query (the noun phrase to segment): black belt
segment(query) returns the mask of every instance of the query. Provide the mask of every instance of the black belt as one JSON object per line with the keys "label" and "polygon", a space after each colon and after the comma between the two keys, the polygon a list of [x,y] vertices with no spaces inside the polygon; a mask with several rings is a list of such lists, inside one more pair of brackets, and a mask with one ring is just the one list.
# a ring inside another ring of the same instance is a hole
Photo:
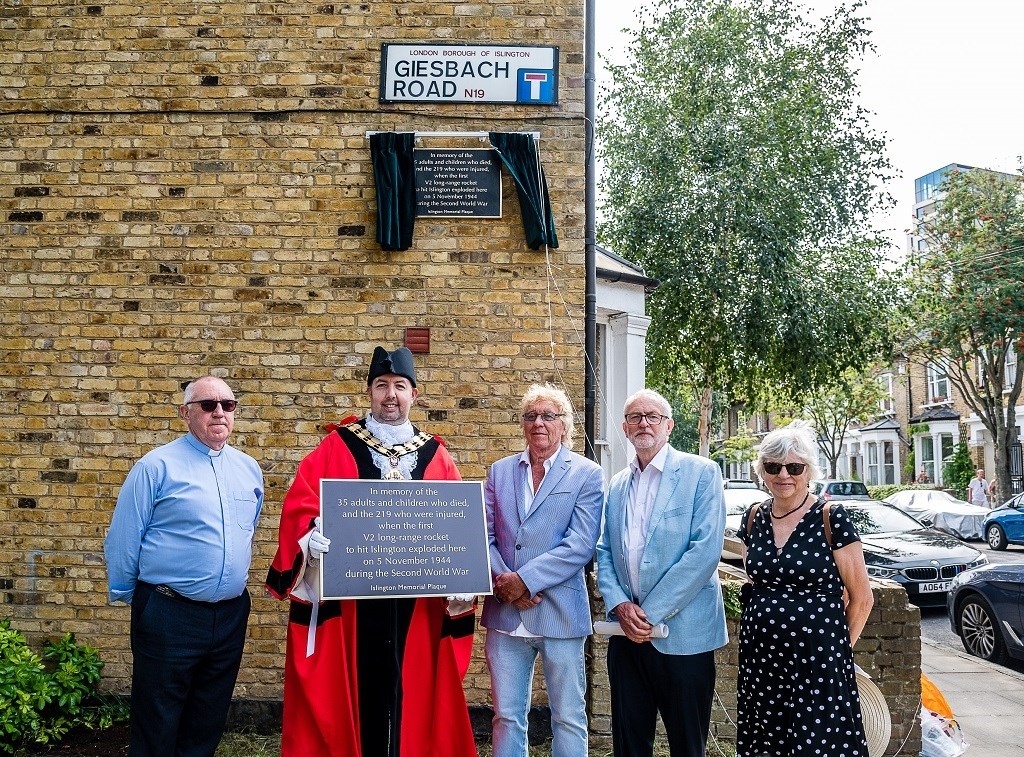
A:
{"label": "black belt", "polygon": [[[190,598],[183,595],[166,585],[156,585],[141,581],[137,581],[141,585],[147,587],[156,592],[173,599],[187,603],[204,606],[211,606],[219,604],[219,602],[209,602]],[[232,601],[230,599],[221,601]]]}

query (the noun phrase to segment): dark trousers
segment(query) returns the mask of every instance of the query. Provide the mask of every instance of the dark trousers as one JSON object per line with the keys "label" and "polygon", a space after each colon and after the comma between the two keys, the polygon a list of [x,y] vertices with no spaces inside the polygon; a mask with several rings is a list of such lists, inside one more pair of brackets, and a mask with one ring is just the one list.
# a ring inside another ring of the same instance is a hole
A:
{"label": "dark trousers", "polygon": [[242,655],[250,606],[248,591],[234,599],[213,603],[201,603],[165,595],[149,584],[140,582],[135,589],[131,609],[131,645],[133,656],[130,757],[212,757],[222,735]]}
{"label": "dark trousers", "polygon": [[657,717],[659,713],[665,726],[672,757],[705,757],[715,680],[714,651],[688,655],[671,655],[660,653],[651,643],[637,644],[622,636],[612,636],[609,642],[607,660],[611,694],[613,747],[615,757],[652,757]]}

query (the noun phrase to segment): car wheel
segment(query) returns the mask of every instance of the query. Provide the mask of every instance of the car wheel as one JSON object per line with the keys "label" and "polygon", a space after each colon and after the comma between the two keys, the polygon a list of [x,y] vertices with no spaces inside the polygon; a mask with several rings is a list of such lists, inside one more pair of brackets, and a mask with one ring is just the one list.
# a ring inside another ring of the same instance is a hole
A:
{"label": "car wheel", "polygon": [[960,605],[958,615],[960,634],[965,649],[970,654],[995,663],[1004,663],[1007,658],[1006,648],[998,627],[998,622],[990,604],[982,597],[975,595],[967,597]]}
{"label": "car wheel", "polygon": [[1000,526],[996,524],[991,524],[986,531],[986,541],[991,549],[1000,551],[1006,549],[1008,543],[1005,534]]}

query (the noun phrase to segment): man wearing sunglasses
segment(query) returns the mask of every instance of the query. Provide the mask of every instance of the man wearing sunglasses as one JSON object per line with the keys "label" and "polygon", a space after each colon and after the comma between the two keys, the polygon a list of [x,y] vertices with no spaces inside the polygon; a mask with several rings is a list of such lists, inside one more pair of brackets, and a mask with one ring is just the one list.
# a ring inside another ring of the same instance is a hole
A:
{"label": "man wearing sunglasses", "polygon": [[611,693],[613,746],[616,757],[639,757],[652,755],[657,715],[662,715],[672,757],[704,757],[715,683],[714,650],[727,644],[726,620],[717,569],[724,538],[725,512],[722,477],[718,465],[709,459],[677,451],[667,443],[673,427],[671,406],[661,394],[643,389],[626,400],[622,429],[635,450],[635,458],[609,482],[603,534],[597,548],[598,584],[611,620],[617,620],[624,635],[613,635],[608,645],[607,664]]}
{"label": "man wearing sunglasses", "polygon": [[282,757],[382,757],[416,754],[475,757],[476,749],[462,684],[471,656],[475,620],[473,596],[320,600],[318,561],[331,545],[320,529],[320,479],[421,480],[458,480],[462,477],[441,439],[414,428],[408,414],[419,394],[412,353],[405,347],[390,351],[378,346],[372,355],[367,380],[368,416],[344,418],[301,462],[282,506],[278,548],[266,581],[272,595],[290,601],[285,673]]}
{"label": "man wearing sunglasses", "polygon": [[111,600],[130,603],[133,668],[130,728],[132,757],[147,755],[213,755],[222,735],[242,655],[250,606],[246,585],[252,552],[252,541],[264,496],[263,476],[256,460],[227,444],[233,429],[236,401],[230,387],[221,378],[206,376],[187,384],[179,413],[189,433],[148,453],[133,466],[121,488],[104,548]]}

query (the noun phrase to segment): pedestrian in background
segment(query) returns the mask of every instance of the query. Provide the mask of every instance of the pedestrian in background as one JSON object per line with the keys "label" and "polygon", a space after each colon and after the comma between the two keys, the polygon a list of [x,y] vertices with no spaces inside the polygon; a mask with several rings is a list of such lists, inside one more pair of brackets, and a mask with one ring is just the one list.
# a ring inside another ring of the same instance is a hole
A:
{"label": "pedestrian in background", "polygon": [[985,478],[985,473],[983,469],[977,469],[975,478],[972,478],[967,488],[967,502],[984,507],[989,507],[989,497],[991,490],[991,486]]}

